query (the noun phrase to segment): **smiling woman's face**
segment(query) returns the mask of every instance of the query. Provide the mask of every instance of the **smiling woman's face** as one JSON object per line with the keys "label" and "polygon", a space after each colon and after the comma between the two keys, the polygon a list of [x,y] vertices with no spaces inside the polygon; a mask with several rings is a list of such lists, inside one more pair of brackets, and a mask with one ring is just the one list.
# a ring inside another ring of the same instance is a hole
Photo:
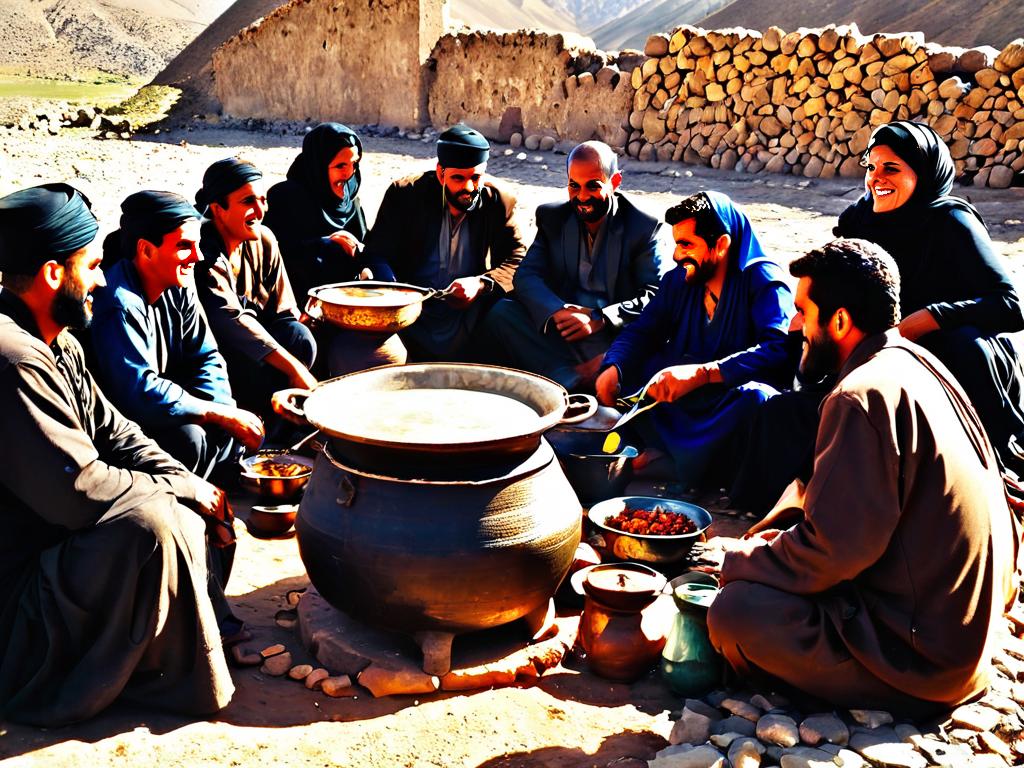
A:
{"label": "smiling woman's face", "polygon": [[867,158],[865,184],[873,199],[873,211],[877,213],[890,212],[905,204],[913,194],[917,183],[917,175],[908,164],[904,161],[888,146],[881,145],[871,148]]}

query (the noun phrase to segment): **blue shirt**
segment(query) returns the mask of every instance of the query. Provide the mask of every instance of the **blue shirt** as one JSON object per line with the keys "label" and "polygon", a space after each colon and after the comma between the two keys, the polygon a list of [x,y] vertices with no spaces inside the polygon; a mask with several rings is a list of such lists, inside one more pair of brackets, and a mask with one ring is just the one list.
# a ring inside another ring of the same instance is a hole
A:
{"label": "blue shirt", "polygon": [[206,409],[205,400],[234,406],[225,364],[192,288],[170,287],[152,304],[147,303],[137,270],[131,260],[120,260],[104,274],[108,285],[94,292],[94,316],[91,328],[99,379],[103,390],[114,404],[127,416],[143,426],[164,427],[195,421]]}

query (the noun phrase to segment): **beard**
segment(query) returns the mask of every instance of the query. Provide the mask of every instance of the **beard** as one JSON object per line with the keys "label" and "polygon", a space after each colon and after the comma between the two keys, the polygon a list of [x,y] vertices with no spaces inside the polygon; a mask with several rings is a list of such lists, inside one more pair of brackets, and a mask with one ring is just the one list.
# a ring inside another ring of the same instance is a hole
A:
{"label": "beard", "polygon": [[[715,274],[717,267],[717,263],[709,259],[700,262],[691,258],[683,258],[677,265],[686,270],[685,282],[688,284],[706,284]],[[686,269],[687,266],[692,266],[692,269]]]}
{"label": "beard", "polygon": [[610,208],[611,203],[610,198],[603,199],[591,198],[587,201],[586,205],[590,206],[591,210],[585,213],[581,210],[581,203],[577,200],[573,200],[573,208],[578,218],[585,223],[594,223],[603,219],[607,214]]}
{"label": "beard", "polygon": [[800,361],[799,372],[801,380],[808,383],[814,383],[820,381],[827,376],[838,371],[840,354],[838,344],[825,333],[821,332],[813,338],[805,337],[805,345],[803,354]]}
{"label": "beard", "polygon": [[54,322],[63,327],[67,327],[77,330],[86,330],[90,324],[92,319],[91,297],[89,293],[80,282],[74,279],[65,279],[61,284],[54,298],[51,308],[51,315]]}
{"label": "beard", "polygon": [[445,190],[446,201],[452,206],[462,212],[467,212],[473,209],[476,205],[480,198],[481,194],[480,190],[471,193],[463,191],[458,193],[453,193],[446,185]]}

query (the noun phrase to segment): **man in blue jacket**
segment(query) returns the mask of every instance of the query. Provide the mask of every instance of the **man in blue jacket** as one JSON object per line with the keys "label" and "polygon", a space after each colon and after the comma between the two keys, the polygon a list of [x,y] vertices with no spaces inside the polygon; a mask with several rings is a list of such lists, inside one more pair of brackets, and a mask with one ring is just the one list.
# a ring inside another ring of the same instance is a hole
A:
{"label": "man in blue jacket", "polygon": [[197,300],[191,276],[197,261],[201,214],[183,198],[168,192],[142,191],[129,196],[122,204],[121,228],[104,241],[105,287],[96,291],[92,334],[98,378],[111,401],[164,449],[198,475],[206,478],[218,467],[235,460],[237,443],[255,450],[263,436],[263,424],[255,414],[235,407],[225,365]]}
{"label": "man in blue jacket", "polygon": [[672,263],[670,242],[659,221],[638,209],[629,198],[617,191],[622,179],[614,152],[604,143],[593,141],[578,145],[569,155],[567,166],[569,201],[539,206],[536,213],[538,233],[515,275],[513,299],[498,302],[485,323],[493,342],[488,346],[504,357],[501,362],[549,376],[570,389],[583,389],[592,384],[603,355],[619,330],[638,317]]}

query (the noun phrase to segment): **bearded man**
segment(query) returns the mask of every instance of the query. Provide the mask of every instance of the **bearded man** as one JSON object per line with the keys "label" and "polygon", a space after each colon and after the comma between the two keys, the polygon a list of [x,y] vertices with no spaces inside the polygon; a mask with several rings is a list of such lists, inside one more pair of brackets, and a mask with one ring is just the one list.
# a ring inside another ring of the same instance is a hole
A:
{"label": "bearded man", "polygon": [[538,233],[514,278],[514,301],[499,301],[487,319],[488,348],[496,360],[550,377],[572,390],[591,387],[603,355],[618,332],[635,320],[657,290],[658,282],[671,266],[671,247],[658,220],[638,209],[627,196],[618,191],[622,178],[614,152],[604,143],[593,141],[576,146],[567,159],[568,202],[542,205],[536,210]]}
{"label": "bearded man", "polygon": [[781,266],[764,252],[746,215],[724,194],[701,191],[665,212],[676,244],[674,258],[678,266],[665,277],[658,292],[635,321],[623,330],[604,357],[604,367],[595,384],[599,401],[611,406],[621,390],[628,392],[647,386],[646,395],[664,404],[639,417],[637,426],[648,440],[648,462],[655,454],[667,451],[675,466],[673,475],[686,486],[719,487],[730,475],[733,456],[756,409],[793,376],[785,343],[793,309],[791,292]]}
{"label": "bearded man", "polygon": [[448,292],[444,300],[427,301],[418,320],[400,334],[413,361],[429,361],[471,359],[478,357],[477,327],[483,314],[495,299],[512,291],[513,276],[526,251],[514,213],[516,199],[486,174],[490,145],[480,133],[461,123],[438,136],[436,169],[393,182],[386,191],[374,225],[367,238],[364,257],[375,277],[393,276],[399,281]]}
{"label": "bearded man", "polygon": [[100,253],[90,247],[99,228],[84,195],[66,184],[48,184],[0,197],[0,404],[0,441],[5,447],[0,467],[0,655],[0,717],[42,726],[56,726],[89,718],[118,698],[192,714],[209,714],[225,706],[234,692],[218,632],[218,615],[230,619],[219,580],[208,567],[207,534],[219,553],[234,545],[230,509],[222,491],[187,471],[106,400],[87,369],[80,344],[65,328],[85,329],[91,318],[91,292],[104,284]]}
{"label": "bearded man", "polygon": [[708,612],[710,641],[741,676],[777,686],[779,682],[838,708],[882,709],[910,717],[924,717],[978,696],[990,680],[993,645],[1003,611],[1015,598],[1014,560],[1018,541],[995,455],[979,418],[949,371],[930,353],[898,335],[900,280],[894,259],[874,243],[853,239],[834,241],[792,262],[789,272],[800,279],[795,296],[805,341],[801,369],[809,377],[838,373],[838,383],[822,402],[813,473],[805,489],[796,483],[773,512],[742,541],[722,540],[721,590]]}

